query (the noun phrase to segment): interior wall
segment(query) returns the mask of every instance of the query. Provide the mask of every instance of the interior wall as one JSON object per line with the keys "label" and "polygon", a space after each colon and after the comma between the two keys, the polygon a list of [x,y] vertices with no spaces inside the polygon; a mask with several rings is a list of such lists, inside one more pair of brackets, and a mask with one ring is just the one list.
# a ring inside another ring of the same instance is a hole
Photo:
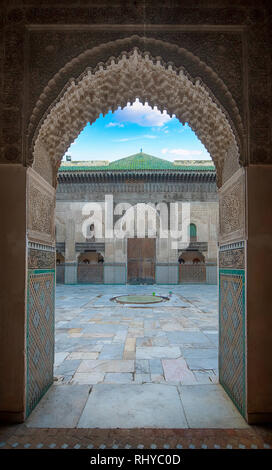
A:
{"label": "interior wall", "polygon": [[1,358],[0,365],[0,420],[12,422],[23,422],[25,415],[25,354],[26,320],[25,316],[26,300],[26,195],[26,179],[27,169],[19,165],[0,165],[0,200],[2,201],[1,214],[0,247],[0,283],[1,287],[0,298],[0,354]]}
{"label": "interior wall", "polygon": [[25,374],[26,380],[26,392],[25,415],[27,417],[53,382],[54,346],[55,339],[54,335],[55,311],[55,189],[43,178],[30,167],[27,172],[27,249],[27,267],[26,274],[27,292],[25,316],[26,328]]}
{"label": "interior wall", "polygon": [[222,385],[244,417],[247,417],[247,397],[246,376],[247,372],[246,351],[246,254],[246,211],[245,170],[241,167],[219,190],[219,222],[220,228],[219,245],[219,380]]}
{"label": "interior wall", "polygon": [[246,169],[247,181],[247,192],[248,198],[247,202],[248,226],[247,257],[247,373],[248,403],[247,414],[249,422],[272,422],[272,363],[271,356],[272,306],[271,271],[272,261],[272,238],[271,234],[272,224],[272,194],[271,190],[272,170],[271,166],[251,166]]}

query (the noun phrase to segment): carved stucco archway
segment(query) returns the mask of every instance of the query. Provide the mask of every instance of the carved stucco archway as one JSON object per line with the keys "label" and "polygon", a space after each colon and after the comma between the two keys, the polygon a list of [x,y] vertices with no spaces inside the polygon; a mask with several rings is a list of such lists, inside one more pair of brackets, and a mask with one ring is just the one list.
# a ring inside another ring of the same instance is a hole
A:
{"label": "carved stucco archway", "polygon": [[[118,107],[123,107],[137,98],[153,107],[157,106],[162,112],[165,108],[170,115],[175,115],[182,123],[188,122],[210,154],[216,166],[217,172],[217,183],[219,187],[239,168],[239,161],[243,161],[243,125],[237,107],[230,93],[220,78],[193,54],[177,46],[152,39],[144,40],[134,35],[132,38],[102,45],[98,48],[103,52],[105,60],[94,67],[86,67],[86,60],[94,51],[87,51],[69,63],[55,75],[45,88],[32,113],[28,130],[32,157],[29,162],[31,164],[34,157],[34,168],[46,179],[54,185],[57,170],[63,155],[88,122],[93,123],[101,113],[106,114],[110,109],[113,113]],[[117,42],[119,48],[135,44],[142,46],[164,46],[170,57],[174,50],[176,54],[191,60],[198,73],[192,77],[183,66],[176,67],[171,63],[167,63],[163,59],[137,47],[132,47],[129,52],[122,52],[114,57],[109,54],[115,51]],[[204,74],[209,75],[209,81],[214,81],[214,87],[219,89],[218,93],[224,102],[224,106],[203,81]],[[75,64],[83,67],[80,73],[71,78]],[[60,80],[67,74],[67,83],[58,89]],[[51,103],[54,88],[59,90],[57,95]],[[46,166],[46,158],[53,164]]]}
{"label": "carved stucco archway", "polygon": [[[50,81],[33,110],[28,130],[29,146],[32,153],[28,163],[33,165],[29,175],[29,214],[28,235],[41,243],[54,243],[54,211],[51,209],[51,219],[46,208],[54,206],[55,196],[56,176],[62,156],[88,122],[92,123],[103,113],[122,107],[138,98],[152,106],[176,116],[182,123],[187,122],[195,132],[211,155],[216,166],[218,187],[224,187],[229,178],[238,173],[237,181],[244,177],[239,174],[244,171],[240,166],[243,160],[242,149],[243,132],[241,120],[235,104],[229,92],[220,79],[202,62],[191,54],[175,46],[165,48],[170,52],[174,50],[193,62],[198,72],[192,77],[182,65],[178,67],[140,49],[133,42],[140,43],[138,38],[132,41],[131,51],[112,55],[113,46],[102,45],[105,60],[93,68],[86,66],[86,61],[92,52],[88,51],[72,61]],[[229,374],[229,356],[222,354],[223,360],[221,367],[224,373],[223,380],[231,396],[244,415],[245,410],[243,350],[241,354],[239,366],[234,381]],[[237,230],[237,237],[244,239],[244,212],[239,211],[244,209],[244,193],[240,191],[243,186],[243,181],[232,194],[232,185],[227,190],[226,204],[222,206],[224,211],[222,221],[232,219],[233,200],[236,209],[233,232],[237,229],[235,224],[242,225],[241,231]],[[204,69],[211,77],[220,89],[228,108],[222,104],[200,77]],[[71,77],[74,64],[85,65],[79,74],[70,79],[59,89],[59,78],[64,74]],[[27,404],[28,413],[35,406],[46,385],[42,382]],[[38,186],[38,177],[43,183],[44,189],[39,195],[32,191],[33,184]],[[131,40],[116,41],[118,48],[125,44],[131,44]],[[49,378],[52,365],[49,361],[45,366]],[[155,41],[157,46],[164,48],[165,44],[160,41]],[[36,273],[31,271],[32,284],[35,280]],[[41,209],[39,213],[31,208],[37,206]],[[45,220],[48,220],[48,228],[44,228]],[[31,230],[36,223],[38,230]],[[240,347],[240,340],[234,348]],[[236,388],[239,381],[239,389],[236,394]],[[145,51],[148,42],[144,41]],[[239,380],[242,373],[241,387]],[[40,380],[33,377],[33,382]],[[238,335],[245,334],[239,330]],[[29,354],[28,363],[32,360]]]}

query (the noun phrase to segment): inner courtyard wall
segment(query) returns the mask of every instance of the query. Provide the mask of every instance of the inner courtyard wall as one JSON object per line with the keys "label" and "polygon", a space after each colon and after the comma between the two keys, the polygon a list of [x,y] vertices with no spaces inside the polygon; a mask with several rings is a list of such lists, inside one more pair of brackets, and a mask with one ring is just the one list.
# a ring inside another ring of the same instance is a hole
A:
{"label": "inner courtyard wall", "polygon": [[[194,194],[187,192],[186,194],[182,193],[160,192],[152,193],[122,192],[122,194],[113,192],[114,207],[121,202],[125,202],[135,206],[139,203],[147,203],[151,202],[156,205],[161,202],[167,202],[170,214],[170,203],[179,202],[178,216],[180,224],[178,228],[181,229],[182,213],[182,202],[190,202],[190,211],[191,219],[187,223],[187,227],[190,222],[195,224],[197,228],[197,242],[207,242],[207,249],[204,254],[207,262],[217,263],[218,217],[218,203],[216,193],[198,193]],[[105,219],[104,207],[105,195],[100,193],[85,194],[84,202],[78,200],[78,194],[73,202],[71,193],[65,195],[57,192],[56,213],[56,242],[60,244],[64,244],[65,250],[63,253],[67,262],[77,261],[77,254],[75,248],[75,243],[84,243],[93,240],[84,236],[82,229],[84,220],[89,217],[83,214],[84,208],[88,202],[98,202],[102,208],[102,221],[103,233],[105,229],[104,223]],[[107,239],[98,236],[95,230],[95,242],[100,244],[105,242],[105,262],[121,262],[126,263],[127,257],[126,240],[112,239]],[[171,248],[171,243],[165,240],[157,240],[156,258],[158,262],[171,263],[178,262],[179,253],[182,249],[183,243],[178,241],[176,249]],[[196,198],[203,199],[209,199],[205,202],[196,201]],[[114,222],[121,216],[114,216]]]}

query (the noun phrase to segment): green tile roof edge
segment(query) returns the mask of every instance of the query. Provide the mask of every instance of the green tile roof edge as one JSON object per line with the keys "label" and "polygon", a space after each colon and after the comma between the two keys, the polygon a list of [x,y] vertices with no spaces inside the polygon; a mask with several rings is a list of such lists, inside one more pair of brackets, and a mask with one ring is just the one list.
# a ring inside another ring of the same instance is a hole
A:
{"label": "green tile roof edge", "polygon": [[209,165],[194,164],[190,165],[175,164],[172,162],[150,155],[142,153],[138,153],[109,163],[109,165],[102,165],[98,166],[90,165],[75,165],[64,162],[64,165],[60,165],[59,172],[93,172],[100,171],[104,172],[119,171],[159,171],[163,170],[182,171],[215,171],[215,168],[213,164]]}
{"label": "green tile roof edge", "polygon": [[162,170],[169,171],[167,170],[174,171],[216,171],[214,166],[205,167],[207,166],[184,166],[178,165],[171,168],[139,168],[135,169],[131,168],[111,168],[103,166],[99,167],[78,166],[64,167],[60,167],[59,170],[61,172],[90,172],[101,171],[105,172],[110,171],[148,171],[164,171]]}

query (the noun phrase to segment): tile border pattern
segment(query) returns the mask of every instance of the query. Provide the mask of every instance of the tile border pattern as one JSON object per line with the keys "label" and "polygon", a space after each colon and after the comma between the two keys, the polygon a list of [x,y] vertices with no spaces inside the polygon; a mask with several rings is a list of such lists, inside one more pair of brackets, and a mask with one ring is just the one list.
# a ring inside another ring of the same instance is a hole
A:
{"label": "tile border pattern", "polygon": [[246,408],[246,399],[245,376],[246,369],[245,358],[245,271],[242,269],[220,269],[219,272],[219,381],[227,393],[241,413],[245,418]]}
{"label": "tile border pattern", "polygon": [[35,428],[28,428],[24,425],[19,425],[16,430],[4,429],[0,433],[0,449],[7,449],[122,449],[195,449],[225,449],[229,450],[234,449],[266,449],[268,450],[272,448],[272,435],[270,430],[264,427],[245,429],[164,429],[145,429],[141,428],[135,429],[79,429],[71,428],[63,429],[45,428],[41,429]]}
{"label": "tile border pattern", "polygon": [[26,416],[28,416],[46,392],[53,382],[54,344],[55,324],[54,312],[55,306],[55,269],[30,269],[28,273],[27,312],[26,354]]}

